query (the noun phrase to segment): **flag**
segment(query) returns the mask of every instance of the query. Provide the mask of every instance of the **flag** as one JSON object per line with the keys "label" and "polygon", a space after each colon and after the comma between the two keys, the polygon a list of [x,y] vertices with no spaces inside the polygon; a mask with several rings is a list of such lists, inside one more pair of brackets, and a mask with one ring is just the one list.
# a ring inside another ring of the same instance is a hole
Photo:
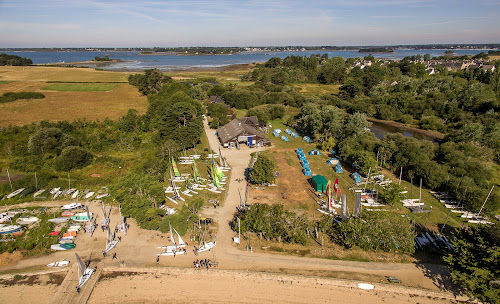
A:
{"label": "flag", "polygon": [[340,191],[339,186],[339,179],[337,178],[334,183],[334,186],[333,187],[336,195],[338,195],[339,191]]}

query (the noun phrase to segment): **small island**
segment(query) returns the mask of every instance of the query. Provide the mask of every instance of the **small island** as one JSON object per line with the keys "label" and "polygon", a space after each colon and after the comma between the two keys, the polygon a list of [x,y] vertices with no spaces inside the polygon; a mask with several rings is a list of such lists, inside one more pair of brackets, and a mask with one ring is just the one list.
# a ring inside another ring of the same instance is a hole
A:
{"label": "small island", "polygon": [[371,48],[365,48],[359,49],[359,53],[391,53],[395,52],[395,49],[386,47],[375,47]]}

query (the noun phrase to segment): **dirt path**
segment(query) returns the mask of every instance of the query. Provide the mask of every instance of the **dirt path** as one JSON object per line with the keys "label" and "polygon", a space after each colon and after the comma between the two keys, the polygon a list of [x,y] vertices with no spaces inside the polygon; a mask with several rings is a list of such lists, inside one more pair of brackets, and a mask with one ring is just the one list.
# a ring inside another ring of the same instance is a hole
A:
{"label": "dirt path", "polygon": [[[232,239],[236,234],[231,230],[229,225],[240,202],[238,190],[244,195],[246,182],[236,182],[235,179],[244,178],[244,172],[250,160],[250,153],[260,151],[243,146],[239,149],[222,149],[223,154],[232,168],[231,179],[226,186],[227,196],[219,208],[206,207],[201,213],[210,214],[219,225],[215,250],[202,253],[198,256],[192,255],[193,241],[185,239],[189,244],[187,255],[178,255],[174,257],[161,257],[159,265],[164,272],[174,271],[182,267],[189,274],[185,277],[180,273],[174,275],[182,278],[181,283],[188,279],[197,283],[199,273],[190,273],[194,259],[216,258],[221,269],[235,271],[234,274],[226,273],[228,277],[220,277],[222,289],[231,290],[232,286],[224,283],[232,277],[243,278],[251,273],[270,272],[281,273],[282,277],[291,274],[301,274],[309,276],[338,277],[338,274],[347,274],[345,277],[371,282],[382,282],[385,276],[395,276],[401,278],[404,285],[428,290],[439,291],[440,274],[445,272],[444,267],[433,265],[422,265],[393,263],[341,261],[276,254],[248,252],[243,249],[244,245],[239,249]],[[128,220],[131,228],[126,236],[120,235],[122,239],[113,251],[117,253],[117,259],[112,259],[110,255],[104,259],[101,253],[105,246],[106,233],[98,228],[93,237],[81,231],[76,238],[76,250],[56,252],[50,255],[20,260],[14,265],[6,265],[0,270],[24,272],[43,269],[48,263],[65,259],[70,260],[73,266],[76,251],[85,261],[92,253],[92,263],[100,263],[107,269],[123,270],[138,269],[144,272],[150,271],[155,267],[156,254],[161,251],[158,247],[169,243],[167,235],[160,232],[140,229],[134,220]],[[133,294],[142,295],[157,283],[151,282],[159,276],[143,276],[139,274],[137,279],[126,278],[96,283],[96,294],[90,297],[90,302],[102,300],[102,288],[110,282],[119,285],[128,280],[141,287],[130,291],[130,299],[137,299]],[[214,131],[205,126],[207,136],[212,149],[217,152],[219,144]],[[98,215],[98,224],[102,218],[100,202],[87,202],[90,211]],[[259,284],[243,280],[237,284],[259,288],[266,285],[266,280],[253,280]],[[36,202],[37,205],[52,206],[61,206],[69,201],[59,201],[55,202]],[[111,217],[111,226],[114,227],[118,222],[118,208],[114,208]],[[253,298],[250,291],[243,302],[267,302],[259,297]],[[306,289],[313,294],[318,286],[313,284]],[[275,282],[265,289],[272,294],[273,287],[278,288]],[[238,300],[230,296],[224,301],[233,302]],[[67,292],[77,293],[73,287],[69,286]],[[284,301],[289,301],[285,288]],[[305,298],[297,298],[297,302],[305,302]],[[218,281],[202,277],[213,283]],[[377,287],[384,284],[375,283]],[[225,302],[215,298],[214,301]],[[200,302],[208,302],[207,298]],[[25,205],[34,205],[32,202]],[[173,286],[179,283],[172,282]],[[166,278],[160,277],[160,281]],[[192,299],[198,299],[196,295]]]}

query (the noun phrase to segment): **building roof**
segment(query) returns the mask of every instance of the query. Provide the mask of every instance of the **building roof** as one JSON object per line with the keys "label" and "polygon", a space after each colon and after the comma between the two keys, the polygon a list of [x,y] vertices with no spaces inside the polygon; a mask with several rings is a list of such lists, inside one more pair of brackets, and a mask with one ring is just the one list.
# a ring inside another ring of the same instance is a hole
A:
{"label": "building roof", "polygon": [[219,95],[214,95],[216,96],[211,96],[209,99],[210,102],[213,103],[221,103],[225,104],[225,103],[221,98]]}
{"label": "building roof", "polygon": [[[255,135],[261,138],[266,142],[269,141],[263,134],[253,127],[245,123],[245,119],[240,118],[238,119],[234,119],[227,124],[217,129],[217,133],[222,143],[225,143],[238,136],[244,133]],[[243,117],[247,119],[249,117]]]}

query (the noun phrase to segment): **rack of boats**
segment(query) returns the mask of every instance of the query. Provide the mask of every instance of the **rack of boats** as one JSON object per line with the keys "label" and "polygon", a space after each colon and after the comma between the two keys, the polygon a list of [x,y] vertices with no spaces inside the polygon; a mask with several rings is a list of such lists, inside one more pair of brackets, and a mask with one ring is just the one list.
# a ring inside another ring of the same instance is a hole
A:
{"label": "rack of boats", "polygon": [[20,188],[6,195],[1,199],[13,199],[17,197],[25,197],[28,195],[32,194],[33,199],[36,200],[52,199],[53,200],[64,197],[69,197],[72,199],[77,199],[81,198],[86,200],[94,198],[99,199],[109,196],[109,193],[101,193],[97,194],[89,189],[81,190],[81,191],[75,188],[73,188],[62,190],[61,187],[54,187],[56,188],[45,189],[41,189],[37,190],[34,188]]}

